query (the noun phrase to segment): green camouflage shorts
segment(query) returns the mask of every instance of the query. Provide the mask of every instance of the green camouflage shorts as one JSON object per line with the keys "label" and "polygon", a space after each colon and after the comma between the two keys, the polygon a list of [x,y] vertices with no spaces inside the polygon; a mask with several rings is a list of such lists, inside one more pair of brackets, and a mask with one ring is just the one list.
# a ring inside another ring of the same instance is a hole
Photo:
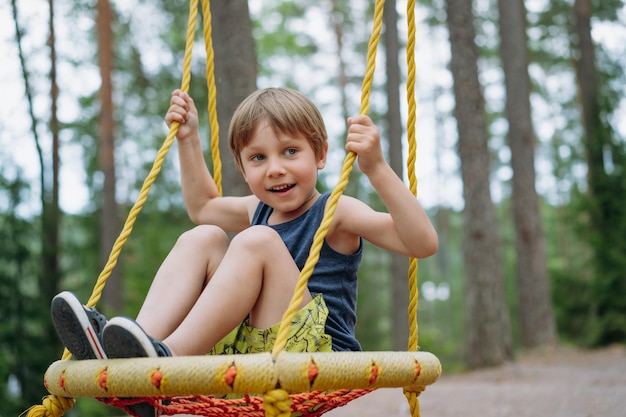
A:
{"label": "green camouflage shorts", "polygon": [[[325,333],[325,325],[328,314],[328,309],[321,294],[318,294],[304,307],[297,312],[293,319],[289,330],[287,342],[284,350],[294,352],[332,352],[332,338]],[[280,322],[267,329],[257,329],[249,325],[249,319],[246,319],[218,343],[209,353],[210,355],[233,354],[240,354],[270,352],[273,348],[280,326]]]}

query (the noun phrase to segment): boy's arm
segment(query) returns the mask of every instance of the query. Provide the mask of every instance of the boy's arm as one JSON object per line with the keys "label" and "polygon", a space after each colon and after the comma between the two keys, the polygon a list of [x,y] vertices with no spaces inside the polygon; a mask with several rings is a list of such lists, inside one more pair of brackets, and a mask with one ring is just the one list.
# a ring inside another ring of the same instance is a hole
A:
{"label": "boy's arm", "polygon": [[367,116],[358,116],[349,120],[350,125],[347,139],[346,150],[356,152],[359,168],[368,178],[383,202],[389,213],[378,213],[365,204],[355,199],[343,199],[339,220],[345,228],[379,246],[392,251],[416,258],[422,258],[430,256],[436,252],[438,244],[437,234],[425,211],[419,202],[386,162],[381,150],[378,129]]}
{"label": "boy's arm", "polygon": [[176,90],[172,95],[171,104],[165,118],[168,126],[175,121],[180,123],[179,129],[177,133],[181,178],[182,193],[190,219],[197,224],[214,224],[228,231],[240,231],[249,226],[249,217],[250,208],[254,203],[250,197],[220,197],[217,187],[206,165],[199,136],[198,123],[198,114],[193,101],[188,94]]}
{"label": "boy's arm", "polygon": [[[368,177],[385,205],[391,219],[392,227],[388,225],[389,220],[381,219],[382,223],[377,231],[384,230],[393,242],[395,234],[402,244],[403,249],[400,253],[416,258],[424,258],[432,255],[436,252],[438,245],[438,238],[435,230],[428,216],[420,203],[395,173],[387,163],[375,173]],[[376,225],[376,219],[371,220]],[[389,233],[390,228],[393,232]]]}
{"label": "boy's arm", "polygon": [[250,210],[256,206],[253,196],[243,197],[221,197],[214,181],[207,168],[201,148],[199,138],[192,141],[179,142],[179,154],[181,174],[181,183],[183,196],[190,219],[196,224],[214,224],[227,231],[238,232],[244,229],[250,225]]}

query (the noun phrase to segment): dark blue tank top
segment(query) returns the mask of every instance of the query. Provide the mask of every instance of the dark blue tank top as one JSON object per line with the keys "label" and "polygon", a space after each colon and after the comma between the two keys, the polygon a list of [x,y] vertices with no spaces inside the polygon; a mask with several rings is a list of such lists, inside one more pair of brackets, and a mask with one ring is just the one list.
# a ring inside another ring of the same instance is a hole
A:
{"label": "dark blue tank top", "polygon": [[[334,351],[360,351],[361,347],[355,336],[357,291],[357,273],[362,255],[362,242],[355,254],[347,255],[336,252],[324,241],[318,261],[308,282],[308,289],[312,295],[322,294],[329,311],[329,315],[326,324],[326,333],[332,337],[332,346]],[[312,207],[296,219],[283,223],[269,226],[278,232],[292,256],[298,268],[302,270],[307,259],[312,245],[314,236],[322,220],[326,204],[331,193],[325,193],[319,197]],[[268,219],[273,211],[271,207],[260,201],[252,220],[251,225],[268,225]]]}

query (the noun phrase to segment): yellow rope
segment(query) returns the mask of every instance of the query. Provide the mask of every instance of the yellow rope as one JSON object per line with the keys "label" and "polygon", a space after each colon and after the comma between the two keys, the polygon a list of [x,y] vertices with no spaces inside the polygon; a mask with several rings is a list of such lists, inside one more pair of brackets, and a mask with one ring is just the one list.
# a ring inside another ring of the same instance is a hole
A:
{"label": "yellow rope", "polygon": [[215,82],[214,65],[214,53],[212,39],[212,23],[209,0],[202,0],[204,31],[203,30],[206,52],[206,74],[208,94],[208,109],[210,124],[211,139],[210,144],[213,166],[213,178],[218,190],[219,194],[223,195],[222,186],[222,166],[219,145],[219,125],[217,117],[217,91]]}
{"label": "yellow rope", "polygon": [[[415,0],[408,0],[406,8],[408,33],[407,37],[406,56],[408,72],[406,85],[408,110],[407,127],[408,154],[407,159],[407,173],[409,180],[409,187],[412,193],[417,197],[417,179],[415,171],[416,151],[416,135],[415,131],[416,119],[416,111],[415,88],[416,70],[414,49],[416,43],[415,10]],[[418,270],[418,260],[412,257],[409,262],[408,276],[409,290],[409,306],[408,310],[409,326],[409,336],[408,351],[415,351],[419,350],[418,339],[418,323],[417,319],[418,305],[418,282],[417,278]],[[410,391],[405,389],[404,393],[409,403],[412,417],[420,417],[420,410],[418,397],[421,391]]]}
{"label": "yellow rope", "polygon": [[[407,172],[409,180],[409,187],[412,193],[417,197],[417,180],[415,171],[416,153],[416,139],[415,135],[416,113],[416,103],[414,94],[415,84],[415,73],[416,71],[414,58],[415,36],[415,27],[414,14],[415,0],[409,0],[407,7],[407,16],[409,28],[408,32],[407,53],[407,64],[408,68],[407,87],[408,114],[407,125],[408,151],[407,162]],[[410,285],[410,294],[409,317],[410,329],[408,350],[415,351],[418,349],[418,333],[417,312],[418,302],[416,281],[417,271],[417,260],[413,258],[410,261],[408,276]]]}
{"label": "yellow rope", "polygon": [[285,390],[279,389],[274,389],[266,393],[263,397],[264,398],[263,405],[266,417],[287,417],[291,416],[291,400],[289,394]]}
{"label": "yellow rope", "polygon": [[[301,272],[291,301],[282,319],[272,353],[275,357],[285,348],[289,327],[302,301],[308,281],[319,258],[322,245],[334,215],[339,198],[345,189],[356,157],[354,153],[350,152],[345,157],[339,180],[329,198],[324,216],[314,238],[309,256]],[[374,22],[368,48],[367,68],[363,82],[360,114],[367,114],[369,110],[369,100],[375,67],[376,53],[382,27],[382,21],[384,0],[376,0]]]}
{"label": "yellow rope", "polygon": [[70,398],[53,395],[47,395],[42,401],[42,405],[35,405],[26,411],[29,417],[61,417],[66,411],[71,409],[75,402],[74,398]]}

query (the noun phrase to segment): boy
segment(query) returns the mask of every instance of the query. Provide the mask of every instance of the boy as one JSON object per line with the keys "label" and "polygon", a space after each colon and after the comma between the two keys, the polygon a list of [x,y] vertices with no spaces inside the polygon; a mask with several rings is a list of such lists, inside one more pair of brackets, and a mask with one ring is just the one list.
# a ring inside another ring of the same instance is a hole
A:
{"label": "boy", "polygon": [[[69,292],[60,293],[52,302],[52,317],[59,337],[77,359],[181,355],[200,355],[208,353],[244,353],[271,350],[284,312],[289,304],[301,269],[308,256],[313,237],[321,221],[329,193],[322,195],[316,190],[317,172],[325,167],[327,153],[326,130],[319,111],[311,101],[296,91],[283,88],[269,88],[255,92],[242,102],[233,116],[228,133],[230,150],[252,193],[244,197],[221,197],[204,161],[198,130],[198,113],[190,96],[178,90],[173,92],[170,107],[165,117],[166,124],[181,123],[177,134],[181,171],[182,191],[190,218],[199,225],[181,236],[157,273],[137,318],[116,317],[108,321],[93,309],[87,309]],[[366,175],[386,206],[388,213],[377,212],[353,197],[341,196],[316,266],[285,349],[298,351],[361,350],[354,334],[356,319],[356,276],[362,253],[362,238],[387,250],[417,258],[429,257],[437,250],[437,235],[423,208],[386,162],[381,149],[379,131],[369,117],[361,115],[348,119],[346,150],[356,153],[359,169]],[[231,242],[226,232],[237,233]]]}

